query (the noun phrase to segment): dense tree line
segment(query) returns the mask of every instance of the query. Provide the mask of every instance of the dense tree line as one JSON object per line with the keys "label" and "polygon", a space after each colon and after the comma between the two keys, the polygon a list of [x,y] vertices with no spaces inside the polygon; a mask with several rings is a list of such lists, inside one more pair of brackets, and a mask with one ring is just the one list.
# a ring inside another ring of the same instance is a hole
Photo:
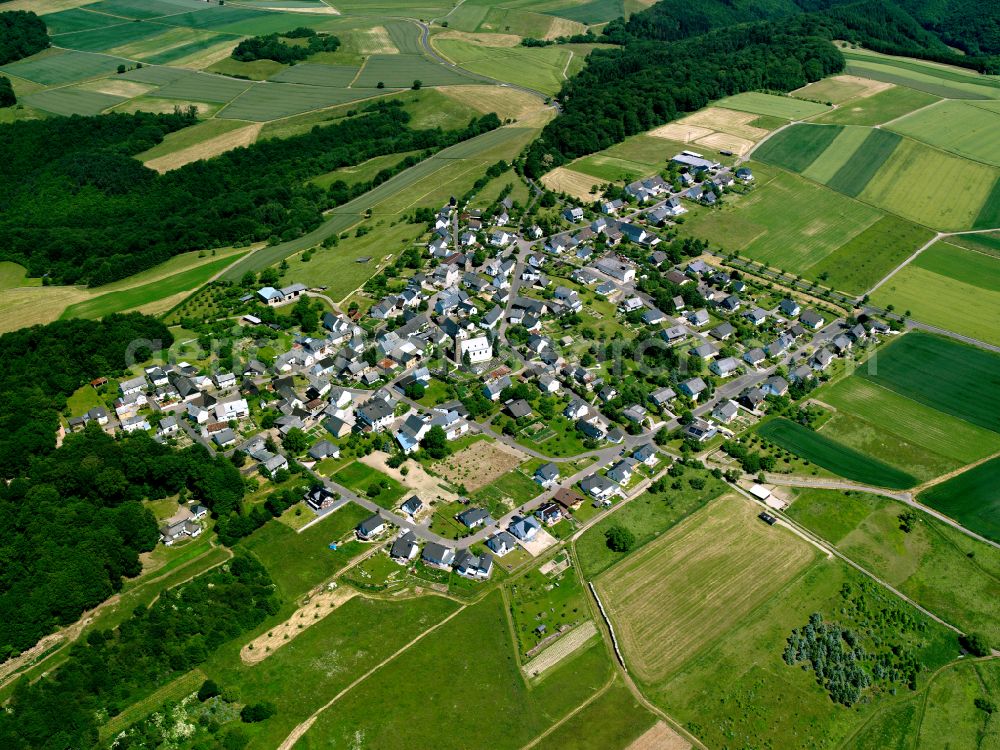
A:
{"label": "dense tree line", "polygon": [[15,92],[11,83],[10,79],[4,76],[0,76],[0,108],[9,107],[15,105],[17,101]]}
{"label": "dense tree line", "polygon": [[68,661],[34,683],[19,681],[5,712],[0,712],[0,746],[13,750],[28,750],[96,747],[98,740],[98,727],[104,717],[112,717],[175,677],[204,662],[216,648],[250,630],[278,611],[274,587],[266,569],[251,557],[237,556],[225,565],[165,593],[149,608],[137,607],[131,618],[113,631],[92,631],[85,641],[73,646]]}
{"label": "dense tree line", "polygon": [[178,451],[156,442],[145,433],[136,433],[117,440],[92,423],[82,433],[69,435],[61,447],[45,457],[36,458],[26,474],[0,486],[0,508],[6,521],[0,531],[0,623],[0,659],[25,649],[60,625],[67,625],[120,589],[124,578],[141,573],[138,553],[151,550],[160,538],[154,518],[140,502],[145,499],[158,499],[180,493],[201,502],[222,516],[240,507],[243,496],[243,479],[229,461],[197,445]]}
{"label": "dense tree line", "polygon": [[35,13],[28,11],[9,11],[0,13],[0,64],[6,64],[29,56],[49,47],[50,41],[45,23]]}
{"label": "dense tree line", "polygon": [[183,251],[267,240],[278,241],[296,238],[318,226],[333,200],[324,190],[307,182],[310,177],[382,155],[415,150],[437,150],[500,126],[494,113],[472,120],[467,127],[451,131],[408,129],[409,115],[398,102],[379,102],[339,122],[291,138],[267,140],[160,175],[131,158],[140,143],[182,126],[188,115],[123,115],[45,119],[0,126],[0,157],[9,178],[0,182],[0,258],[24,263],[33,277],[48,274],[53,281],[102,284],[139,272]]}
{"label": "dense tree line", "polygon": [[[847,40],[882,52],[927,58],[982,69],[991,63],[982,56],[1000,54],[1000,7],[995,3],[980,3],[975,0],[867,0],[789,0],[779,3],[761,3],[754,0],[706,0],[697,4],[681,0],[662,0],[645,12],[633,15],[628,22],[619,19],[610,23],[604,31],[604,39],[621,43],[633,38],[672,41],[690,38],[737,24],[783,18],[785,24],[821,25],[827,29],[827,38]],[[946,45],[960,48],[966,55],[957,54]]]}
{"label": "dense tree line", "polygon": [[[283,35],[273,34],[248,38],[242,41],[236,46],[231,55],[234,60],[248,62],[263,59],[269,59],[280,63],[291,64],[305,59],[317,52],[334,52],[340,47],[339,37],[328,35],[320,36],[312,29],[301,27]],[[284,42],[282,38],[309,38],[306,46],[295,45]]]}
{"label": "dense tree line", "polygon": [[83,385],[100,376],[114,376],[124,372],[131,362],[143,362],[151,356],[151,349],[171,346],[173,339],[166,326],[153,318],[134,313],[109,315],[100,321],[82,320],[66,320],[20,329],[0,336],[0,439],[0,477],[9,479],[26,471],[32,457],[50,453],[55,447],[59,413],[65,406],[67,397]]}
{"label": "dense tree line", "polygon": [[823,37],[787,32],[782,25],[764,23],[717,31],[701,37],[666,44],[658,40],[628,39],[622,48],[594,50],[584,70],[565,84],[558,95],[564,112],[550,124],[528,150],[524,169],[529,176],[537,176],[571,159],[606,148],[632,135],[652,128],[707,105],[711,101],[740,92],[759,89],[788,91],[844,69],[843,56]]}

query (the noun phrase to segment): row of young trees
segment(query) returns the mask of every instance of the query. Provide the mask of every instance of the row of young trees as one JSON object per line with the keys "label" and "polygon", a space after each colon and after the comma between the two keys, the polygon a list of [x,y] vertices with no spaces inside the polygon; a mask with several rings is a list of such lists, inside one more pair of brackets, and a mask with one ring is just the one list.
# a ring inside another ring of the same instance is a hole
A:
{"label": "row of young trees", "polygon": [[49,47],[50,43],[46,25],[34,12],[26,11],[9,11],[0,13],[0,64],[6,64],[29,56]]}
{"label": "row of young trees", "polygon": [[267,140],[160,175],[131,157],[171,132],[194,122],[192,113],[169,115],[107,115],[26,121],[0,127],[0,159],[9,178],[0,182],[0,258],[25,264],[32,276],[44,276],[55,282],[102,284],[139,272],[184,251],[268,240],[291,240],[317,227],[334,199],[307,179],[381,155],[417,150],[434,151],[499,127],[500,121],[493,113],[473,120],[464,128],[414,130],[407,127],[410,117],[399,102],[379,102],[335,123],[292,138]]}

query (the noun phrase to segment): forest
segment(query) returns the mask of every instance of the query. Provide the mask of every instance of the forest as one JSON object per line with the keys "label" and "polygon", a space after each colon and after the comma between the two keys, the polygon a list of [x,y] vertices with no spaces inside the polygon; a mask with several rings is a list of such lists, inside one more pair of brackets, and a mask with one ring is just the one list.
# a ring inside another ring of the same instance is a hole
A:
{"label": "forest", "polygon": [[754,90],[788,91],[843,70],[843,56],[823,37],[785,30],[785,26],[766,22],[712,32],[704,36],[666,44],[657,40],[629,38],[621,49],[595,49],[583,71],[565,83],[558,96],[563,108],[562,114],[549,124],[527,151],[524,170],[534,178],[574,158],[597,151],[707,105],[711,101],[740,92]]}
{"label": "forest", "polygon": [[34,54],[49,47],[50,41],[45,23],[34,13],[29,11],[8,11],[0,13],[0,65],[12,62]]}
{"label": "forest", "polygon": [[0,76],[0,108],[9,107],[15,105],[17,101],[15,92],[11,83],[10,79],[4,76]]}
{"label": "forest", "polygon": [[50,454],[55,448],[59,413],[65,406],[67,397],[83,385],[100,376],[113,377],[124,372],[132,360],[139,364],[152,356],[151,348],[167,348],[174,341],[166,326],[151,317],[132,313],[110,315],[99,321],[78,319],[62,321],[20,329],[0,336],[0,428],[0,478],[9,479],[23,474],[28,468],[32,457]]}
{"label": "forest", "polygon": [[68,435],[63,445],[47,456],[35,458],[26,474],[0,486],[0,508],[6,521],[0,529],[0,635],[0,660],[29,647],[57,627],[75,622],[82,612],[97,605],[122,588],[123,579],[140,574],[139,553],[152,550],[160,538],[154,518],[141,502],[147,499],[159,499],[181,493],[224,515],[241,506],[244,487],[239,471],[223,456],[214,456],[198,444],[179,451],[158,443],[145,433],[136,433],[117,440],[92,423],[81,433]]}
{"label": "forest", "polygon": [[24,264],[32,276],[46,276],[54,283],[86,283],[95,286],[129,276],[185,251],[265,241],[277,242],[296,238],[318,226],[333,201],[327,192],[305,181],[310,177],[386,154],[417,150],[437,150],[500,126],[495,114],[484,115],[458,130],[414,130],[407,127],[410,117],[398,102],[371,104],[338,122],[295,137],[267,140],[159,175],[130,157],[194,120],[190,112],[167,115],[110,115],[32,120],[0,126],[0,159],[8,168],[9,178],[0,183],[0,258]]}
{"label": "forest", "polygon": [[34,683],[20,680],[5,711],[0,712],[0,746],[8,750],[72,749],[81,750],[97,746],[99,724],[173,679],[204,662],[216,648],[254,628],[278,611],[279,604],[267,570],[253,558],[239,555],[226,564],[164,593],[149,608],[137,607],[131,618],[114,630],[90,632],[85,640],[74,646],[66,662]]}
{"label": "forest", "polygon": [[[697,4],[681,0],[662,0],[645,12],[633,15],[626,24],[620,19],[610,22],[603,35],[622,44],[628,38],[673,41],[692,37],[737,24],[810,14],[812,21],[824,21],[839,28],[828,38],[848,40],[886,53],[935,58],[969,67],[986,63],[978,58],[1000,54],[1000,5],[969,0],[896,0],[784,0],[774,3],[761,3],[754,0],[706,0]],[[958,48],[964,55],[949,49],[948,45]]]}
{"label": "forest", "polygon": [[282,35],[285,39],[307,38],[308,42],[306,47],[286,43],[278,34],[253,37],[243,40],[234,49],[230,57],[239,61],[248,62],[263,59],[268,59],[285,64],[292,64],[305,59],[316,52],[334,52],[340,47],[340,40],[336,36],[328,35],[320,36],[312,29],[301,27]]}

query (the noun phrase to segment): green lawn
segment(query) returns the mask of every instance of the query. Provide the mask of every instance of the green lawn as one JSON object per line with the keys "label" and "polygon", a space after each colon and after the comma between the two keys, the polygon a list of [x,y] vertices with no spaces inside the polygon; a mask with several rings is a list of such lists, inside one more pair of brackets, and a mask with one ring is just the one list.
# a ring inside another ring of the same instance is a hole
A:
{"label": "green lawn", "polygon": [[998,731],[996,714],[988,715],[975,706],[976,698],[994,700],[1000,688],[1000,664],[995,661],[954,664],[936,675],[926,693],[911,697],[904,702],[888,706],[852,740],[851,747],[855,750],[907,750],[911,748],[976,747],[988,747],[995,743]]}
{"label": "green lawn", "polygon": [[[206,673],[224,687],[237,690],[243,702],[268,700],[279,708],[276,716],[253,727],[250,750],[272,750],[281,743],[293,728],[355,680],[457,609],[458,604],[436,595],[391,602],[357,597],[347,602],[257,664],[249,667],[241,662],[238,653],[242,643],[220,649],[203,667]],[[399,676],[394,663],[383,670]],[[264,632],[277,622],[273,622],[259,631]]]}
{"label": "green lawn", "polygon": [[959,101],[943,101],[935,106],[924,109],[895,122],[889,127],[893,130],[962,156],[996,166],[1000,166],[1000,112],[979,106],[977,102]]}
{"label": "green lawn", "polygon": [[240,542],[239,546],[251,552],[267,567],[271,576],[286,599],[297,598],[336,574],[348,562],[365,548],[359,543],[351,541],[340,546],[336,551],[329,549],[328,545],[352,536],[353,530],[361,521],[370,516],[370,512],[351,502],[301,533],[297,533],[284,524],[272,521]]}
{"label": "green lawn", "polygon": [[578,455],[589,450],[583,443],[583,435],[575,428],[575,422],[559,414],[543,424],[538,424],[537,431],[530,435],[523,433],[519,434],[516,439],[520,443],[546,455],[561,458]]}
{"label": "green lawn", "polygon": [[1000,356],[990,352],[947,339],[919,332],[911,332],[879,350],[876,367],[866,367],[859,371],[859,375],[900,395],[994,432],[1000,432],[1000,385],[995,376],[1000,366]]}
{"label": "green lawn", "polygon": [[1000,541],[1000,458],[995,458],[920,493],[919,500],[953,518],[971,530],[996,541]]}
{"label": "green lawn", "polygon": [[[388,509],[396,508],[399,502],[406,493],[406,488],[396,480],[365,464],[356,461],[339,470],[332,476],[333,480],[352,490],[359,495],[369,498],[381,506]],[[369,490],[378,483],[382,486],[382,490],[373,497]]]}
{"label": "green lawn", "polygon": [[535,48],[521,47],[488,47],[457,39],[436,39],[433,44],[444,56],[464,68],[489,77],[535,89],[550,95],[557,93],[564,80],[563,73],[571,54],[558,45]]}
{"label": "green lawn", "polygon": [[574,655],[553,669],[529,692],[516,662],[499,593],[494,593],[464,611],[347,694],[335,706],[324,712],[296,745],[301,750],[348,747],[360,737],[369,749],[398,748],[401,736],[410,747],[458,750],[478,746],[487,735],[491,749],[520,748],[572,711],[605,682],[610,674],[607,652],[600,642]]}
{"label": "green lawn", "polygon": [[236,121],[210,119],[168,134],[161,143],[146,151],[136,155],[137,159],[144,162],[188,148],[199,143],[245,126],[247,124]]}
{"label": "green lawn", "polygon": [[980,631],[995,643],[1000,637],[1000,550],[978,542],[925,514],[917,511],[909,533],[901,531],[899,515],[912,510],[903,504],[876,495],[811,489],[800,491],[787,511],[789,516],[820,536],[836,545],[841,552],[936,614],[965,631]]}
{"label": "green lawn", "polygon": [[[816,394],[816,398],[836,408],[838,413],[858,417],[874,427],[890,447],[897,442],[911,443],[939,456],[946,457],[959,466],[970,463],[1000,450],[1000,436],[996,433],[911,399],[858,375],[843,379]],[[888,460],[891,450],[875,451],[873,455]]]}
{"label": "green lawn", "polygon": [[[522,660],[527,660],[526,654],[543,639],[554,634],[563,626],[573,627],[590,618],[590,612],[586,599],[586,594],[575,568],[571,567],[554,576],[545,576],[535,568],[506,583],[517,644]],[[544,624],[546,630],[541,634],[537,633],[536,629]],[[564,557],[568,554],[564,552],[560,554]]]}
{"label": "green lawn", "polygon": [[533,498],[541,492],[542,488],[529,476],[517,469],[513,469],[492,482],[473,493],[472,499],[484,505],[493,512],[503,509],[501,515],[513,507],[520,506]]}
{"label": "green lawn", "polygon": [[544,743],[546,750],[620,750],[626,748],[652,726],[657,719],[650,711],[638,703],[630,691],[618,680],[603,694],[546,737]]}
{"label": "green lawn", "polygon": [[1000,259],[942,241],[935,244],[890,278],[873,296],[874,303],[884,306],[892,304],[899,311],[909,310],[916,320],[959,333],[993,344],[1000,344],[1000,327],[995,322],[1000,319]]}
{"label": "green lawn", "polygon": [[[825,620],[840,623],[860,633],[872,632],[885,642],[905,644],[921,667],[917,685],[925,685],[929,674],[959,654],[953,635],[837,559],[820,559],[724,634],[695,653],[670,678],[650,689],[647,695],[710,747],[725,747],[737,736],[740,747],[811,748],[837,748],[879,708],[896,705],[900,699],[876,694],[870,703],[857,703],[850,710],[833,702],[812,671],[786,665],[781,656],[792,628],[803,628],[812,613],[821,613]],[[904,684],[898,691],[910,695]],[[904,630],[900,621],[911,622]],[[878,617],[864,615],[879,612]]]}
{"label": "green lawn", "polygon": [[92,408],[105,405],[103,401],[95,388],[88,384],[80,388],[67,398],[67,407],[70,411],[72,417],[80,417]]}
{"label": "green lawn", "polygon": [[[583,575],[589,581],[623,558],[625,554],[613,551],[606,544],[605,532],[613,526],[621,526],[632,532],[636,539],[636,548],[650,542],[725,491],[726,486],[703,471],[686,469],[680,480],[680,488],[674,489],[669,486],[674,480],[667,478],[667,486],[662,493],[647,492],[623,505],[586,531],[575,543]],[[700,489],[693,488],[689,482],[693,478],[705,480],[704,486]]]}
{"label": "green lawn", "polygon": [[908,488],[918,484],[917,479],[908,473],[826,437],[822,434],[784,418],[778,418],[762,424],[757,430],[758,434],[781,447],[848,479],[858,482],[880,487],[899,488]]}
{"label": "green lawn", "polygon": [[199,265],[152,282],[117,291],[110,291],[100,294],[89,300],[71,305],[65,309],[60,317],[64,319],[73,318],[100,318],[112,313],[125,311],[143,307],[183,292],[191,291],[205,283],[212,277],[237,260],[238,256],[229,255],[225,257],[211,259]]}

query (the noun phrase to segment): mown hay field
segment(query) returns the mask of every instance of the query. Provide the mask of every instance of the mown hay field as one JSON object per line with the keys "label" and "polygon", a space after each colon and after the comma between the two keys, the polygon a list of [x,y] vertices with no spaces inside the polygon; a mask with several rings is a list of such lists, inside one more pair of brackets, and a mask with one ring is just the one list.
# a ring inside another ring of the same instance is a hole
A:
{"label": "mown hay field", "polygon": [[719,100],[715,105],[721,107],[739,111],[779,117],[789,120],[799,120],[815,116],[830,110],[827,105],[793,98],[789,96],[781,96],[752,92],[739,94]]}
{"label": "mown hay field", "polygon": [[595,584],[611,619],[631,670],[644,682],[662,682],[705,645],[723,635],[743,617],[772,596],[818,556],[815,549],[780,528],[771,527],[756,519],[757,508],[738,496],[726,494],[603,574]]}
{"label": "mown hay field", "polygon": [[779,418],[764,423],[757,430],[758,434],[780,447],[847,479],[871,486],[904,489],[915,486],[919,480],[910,474],[815,431],[784,418]]}
{"label": "mown hay field", "polygon": [[853,99],[867,97],[891,88],[892,84],[846,75],[839,75],[814,82],[792,92],[791,96],[808,100],[830,102],[834,104],[840,104]]}
{"label": "mown hay field", "polygon": [[570,53],[557,45],[539,48],[517,47],[502,48],[481,46],[464,40],[437,37],[434,41],[434,46],[444,56],[470,71],[496,79],[525,86],[553,95],[558,91],[564,80],[563,72],[570,59]]}

